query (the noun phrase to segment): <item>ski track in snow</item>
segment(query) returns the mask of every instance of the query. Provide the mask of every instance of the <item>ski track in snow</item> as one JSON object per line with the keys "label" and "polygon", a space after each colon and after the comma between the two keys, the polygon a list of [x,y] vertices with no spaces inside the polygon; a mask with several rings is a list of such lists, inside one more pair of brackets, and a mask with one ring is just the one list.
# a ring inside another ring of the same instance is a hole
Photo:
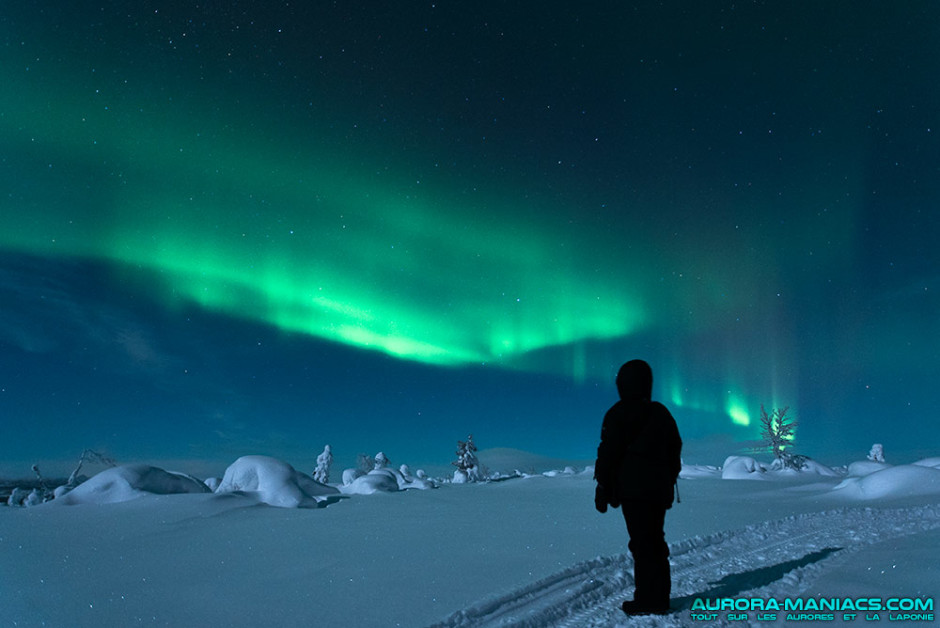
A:
{"label": "ski track in snow", "polygon": [[[690,606],[695,598],[712,599],[719,597],[796,597],[804,595],[824,568],[825,558],[856,551],[882,541],[940,528],[940,505],[898,509],[850,508],[798,515],[701,537],[693,537],[670,545],[673,584],[672,599],[673,613],[667,616],[627,618],[619,609],[620,602],[633,596],[632,558],[627,554],[596,558],[576,564],[558,573],[504,595],[488,599],[453,614],[431,628],[495,627],[556,628],[607,628],[620,625],[659,627],[732,625],[741,626],[749,622],[722,620],[723,613],[714,621],[704,622],[691,620]],[[769,626],[768,621],[753,625]]]}

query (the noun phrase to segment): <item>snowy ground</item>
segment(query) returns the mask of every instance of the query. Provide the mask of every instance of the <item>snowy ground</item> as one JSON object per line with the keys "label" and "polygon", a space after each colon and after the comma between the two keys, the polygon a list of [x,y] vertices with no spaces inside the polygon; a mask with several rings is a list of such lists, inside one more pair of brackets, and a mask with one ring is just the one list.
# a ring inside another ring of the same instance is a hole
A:
{"label": "snowy ground", "polygon": [[[940,587],[940,460],[888,468],[856,466],[859,477],[749,473],[738,463],[725,465],[725,475],[763,479],[723,479],[715,469],[688,467],[680,486],[682,501],[667,515],[667,537],[672,547],[674,613],[666,618],[625,619],[617,606],[632,594],[631,566],[620,512],[595,513],[591,473],[541,475],[486,484],[445,485],[438,489],[328,497],[313,508],[278,508],[241,493],[150,494],[120,503],[47,504],[29,508],[0,507],[0,625],[21,626],[443,626],[632,626],[781,625],[787,613],[778,611],[774,622],[761,613],[747,612],[747,621],[729,621],[729,611],[692,611],[694,599],[789,598],[918,598],[935,603]],[[935,622],[898,619],[896,612],[858,612],[856,624],[930,624]],[[834,612],[834,620],[845,624],[843,612]]]}

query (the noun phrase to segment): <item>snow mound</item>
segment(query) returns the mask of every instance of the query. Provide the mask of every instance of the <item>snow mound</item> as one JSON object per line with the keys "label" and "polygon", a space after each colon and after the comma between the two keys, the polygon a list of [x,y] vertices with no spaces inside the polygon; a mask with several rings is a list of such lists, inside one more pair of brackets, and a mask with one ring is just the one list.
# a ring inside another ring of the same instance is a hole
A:
{"label": "snow mound", "polygon": [[744,479],[763,480],[772,479],[783,480],[815,475],[830,477],[840,477],[840,473],[833,469],[808,458],[803,461],[803,469],[782,468],[782,463],[776,459],[771,465],[767,465],[747,456],[729,456],[722,465],[721,478],[735,480]]}
{"label": "snow mound", "polygon": [[708,465],[683,464],[681,470],[679,477],[682,479],[690,479],[713,478],[722,474],[722,470],[720,468]]}
{"label": "snow mound", "polygon": [[316,482],[312,477],[297,471],[288,463],[272,457],[258,455],[243,456],[228,467],[216,491],[217,494],[238,492],[255,498],[259,501],[273,506],[287,508],[314,507],[331,496],[340,493],[336,488]]}
{"label": "snow mound", "polygon": [[859,500],[895,498],[915,496],[940,496],[940,469],[929,466],[911,464],[884,468],[860,477],[850,477],[833,488],[833,492],[850,499]]}
{"label": "snow mound", "polygon": [[912,463],[913,465],[933,468],[940,469],[940,457],[932,457],[924,459]]}
{"label": "snow mound", "polygon": [[848,477],[863,477],[882,470],[887,469],[892,467],[892,465],[882,462],[870,461],[867,460],[863,461],[858,461],[850,463],[848,467]]}
{"label": "snow mound", "polygon": [[128,501],[152,494],[162,495],[184,493],[209,493],[209,489],[201,482],[187,475],[170,472],[160,468],[142,464],[133,464],[114,467],[104,470],[52,502],[66,505],[115,503]]}
{"label": "snow mound", "polygon": [[379,492],[396,492],[400,490],[398,481],[394,474],[394,472],[388,469],[377,469],[356,477],[348,484],[345,484],[340,490],[346,494],[352,494],[367,495]]}
{"label": "snow mound", "polygon": [[410,489],[429,489],[435,487],[433,483],[425,478],[406,476],[399,471],[387,468],[373,470],[365,474],[357,475],[346,484],[347,475],[344,471],[344,484],[339,490],[345,494],[352,494],[367,495],[379,492],[395,492]]}
{"label": "snow mound", "polygon": [[722,467],[721,475],[722,479],[765,479],[768,467],[760,463],[753,458],[745,456],[737,456],[733,455],[726,458]]}
{"label": "snow mound", "polygon": [[812,474],[830,477],[838,477],[842,475],[832,468],[817,462],[811,459],[806,459],[804,462],[805,467],[797,472],[801,474]]}
{"label": "snow mound", "polygon": [[551,470],[543,472],[542,475],[549,477],[568,476],[572,476],[578,474],[578,471],[574,467],[569,465],[562,470]]}

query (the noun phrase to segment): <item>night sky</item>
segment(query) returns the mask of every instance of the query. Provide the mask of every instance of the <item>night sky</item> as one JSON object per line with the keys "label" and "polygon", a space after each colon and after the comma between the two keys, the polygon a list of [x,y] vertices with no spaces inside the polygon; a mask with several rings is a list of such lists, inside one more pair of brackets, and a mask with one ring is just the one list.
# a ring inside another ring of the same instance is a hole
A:
{"label": "night sky", "polygon": [[383,450],[394,463],[448,465],[458,440],[472,432],[480,447],[513,447],[562,458],[593,458],[602,414],[615,399],[613,377],[622,361],[644,357],[655,369],[654,395],[672,409],[686,442],[686,461],[717,464],[756,436],[760,406],[785,407],[800,420],[795,449],[833,464],[863,458],[873,442],[883,442],[888,460],[939,452],[937,373],[940,362],[940,4],[933,2],[426,2],[206,2],[7,2],[0,24],[0,473],[26,475],[33,461],[73,460],[87,446],[129,460],[227,462],[248,452],[278,456],[305,470],[328,442],[341,466],[352,466],[357,453]]}

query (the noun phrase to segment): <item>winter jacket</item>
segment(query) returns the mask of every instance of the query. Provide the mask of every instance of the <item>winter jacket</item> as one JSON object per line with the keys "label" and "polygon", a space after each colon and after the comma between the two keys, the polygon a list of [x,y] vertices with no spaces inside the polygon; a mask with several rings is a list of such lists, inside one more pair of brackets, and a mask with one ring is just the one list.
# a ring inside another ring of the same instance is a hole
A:
{"label": "winter jacket", "polygon": [[667,509],[673,504],[674,486],[681,469],[681,451],[682,443],[675,420],[667,408],[660,403],[650,401],[646,398],[628,397],[617,402],[607,412],[603,421],[595,468],[595,478],[598,484],[597,499],[614,507],[628,501],[645,501],[661,503]]}

